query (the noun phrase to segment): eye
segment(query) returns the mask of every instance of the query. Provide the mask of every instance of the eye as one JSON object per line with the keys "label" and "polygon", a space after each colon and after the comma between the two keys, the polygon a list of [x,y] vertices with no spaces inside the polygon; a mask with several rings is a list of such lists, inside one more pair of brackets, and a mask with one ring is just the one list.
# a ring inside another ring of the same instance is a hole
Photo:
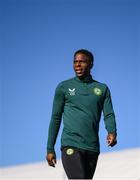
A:
{"label": "eye", "polygon": [[87,63],[86,60],[74,60],[74,64],[78,63],[83,64]]}
{"label": "eye", "polygon": [[79,61],[82,63],[88,63],[84,60]]}

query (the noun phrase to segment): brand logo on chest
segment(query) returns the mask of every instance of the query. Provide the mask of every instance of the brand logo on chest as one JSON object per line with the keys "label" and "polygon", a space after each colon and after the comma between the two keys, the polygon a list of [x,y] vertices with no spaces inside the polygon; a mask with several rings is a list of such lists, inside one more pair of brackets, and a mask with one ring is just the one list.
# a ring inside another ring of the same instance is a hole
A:
{"label": "brand logo on chest", "polygon": [[75,94],[75,88],[71,89],[70,88],[68,89],[70,96],[74,96]]}

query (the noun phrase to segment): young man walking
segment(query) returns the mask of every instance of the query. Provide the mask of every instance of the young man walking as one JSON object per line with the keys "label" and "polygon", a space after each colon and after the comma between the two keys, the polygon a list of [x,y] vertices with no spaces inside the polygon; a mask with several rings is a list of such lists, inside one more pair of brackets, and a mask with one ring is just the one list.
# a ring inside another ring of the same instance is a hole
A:
{"label": "young man walking", "polygon": [[62,163],[68,179],[92,179],[95,171],[99,153],[100,153],[99,134],[99,124],[101,116],[102,111],[103,111],[105,126],[108,133],[107,138],[108,147],[109,146],[113,147],[117,142],[116,138],[117,134],[115,117],[112,104],[111,97],[109,89],[106,85],[99,82],[93,79],[90,72],[93,66],[94,61],[94,57],[92,53],[84,49],[82,49],[75,52],[74,57],[73,65],[76,76],[68,80],[61,82],[57,87],[55,93],[52,112],[48,135],[47,149],[47,153],[46,158],[49,165],[54,167],[56,162],[56,155],[54,147],[59,130],[61,121],[63,115],[63,120],[64,126],[61,139]]}

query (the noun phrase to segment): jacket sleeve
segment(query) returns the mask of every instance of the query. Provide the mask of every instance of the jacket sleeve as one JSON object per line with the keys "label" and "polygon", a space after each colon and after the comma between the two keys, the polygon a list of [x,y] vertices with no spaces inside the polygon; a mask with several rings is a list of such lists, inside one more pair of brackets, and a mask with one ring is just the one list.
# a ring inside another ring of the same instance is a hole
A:
{"label": "jacket sleeve", "polygon": [[104,117],[105,127],[108,133],[112,133],[117,135],[116,123],[115,116],[112,103],[110,91],[108,87],[107,88],[105,93],[105,97],[103,107],[103,111]]}
{"label": "jacket sleeve", "polygon": [[64,109],[65,97],[62,87],[62,83],[58,85],[55,91],[55,94],[53,102],[52,114],[50,123],[48,133],[47,150],[48,153],[51,152],[55,153],[54,147],[56,140],[59,130],[61,122],[63,111]]}

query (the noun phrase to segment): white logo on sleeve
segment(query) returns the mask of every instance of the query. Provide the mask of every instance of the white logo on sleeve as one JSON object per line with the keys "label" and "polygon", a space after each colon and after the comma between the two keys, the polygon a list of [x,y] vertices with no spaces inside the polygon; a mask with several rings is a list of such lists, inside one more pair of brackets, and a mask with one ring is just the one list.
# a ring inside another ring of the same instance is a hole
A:
{"label": "white logo on sleeve", "polygon": [[72,96],[76,95],[75,94],[75,88],[71,89],[69,87],[68,91],[69,89],[69,94]]}

